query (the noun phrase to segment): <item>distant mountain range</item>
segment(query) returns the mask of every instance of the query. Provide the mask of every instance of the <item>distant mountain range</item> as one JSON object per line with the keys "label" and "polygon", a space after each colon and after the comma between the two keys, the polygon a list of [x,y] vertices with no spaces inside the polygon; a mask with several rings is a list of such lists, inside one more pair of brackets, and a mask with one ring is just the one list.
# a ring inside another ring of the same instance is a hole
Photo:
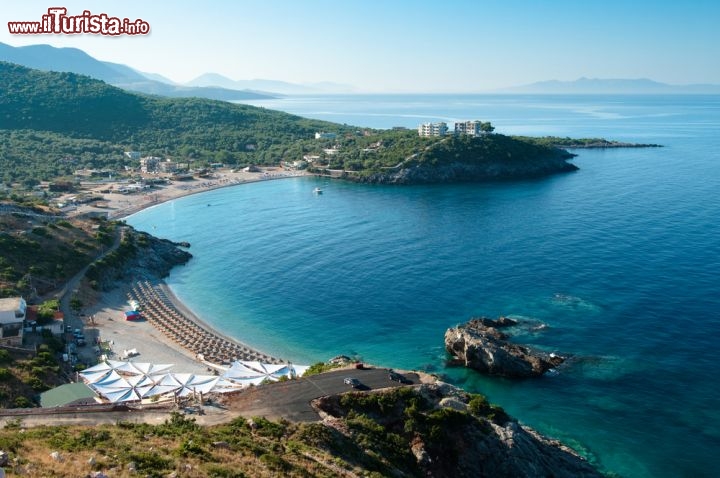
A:
{"label": "distant mountain range", "polygon": [[273,94],[265,94],[252,91],[244,91],[237,88],[228,89],[215,86],[196,86],[178,85],[160,75],[143,73],[125,65],[97,60],[83,51],[75,48],[58,48],[47,45],[32,45],[18,48],[0,42],[0,60],[45,71],[69,72],[86,75],[126,90],[171,97],[200,97],[225,101],[274,98]]}
{"label": "distant mountain range", "polygon": [[216,73],[206,73],[187,83],[186,86],[219,87],[233,89],[261,91],[270,91],[274,93],[291,95],[296,94],[331,93],[351,93],[358,90],[350,85],[328,82],[323,82],[307,84],[300,84],[268,79],[236,80],[231,79]]}
{"label": "distant mountain range", "polygon": [[596,79],[583,77],[573,81],[561,81],[557,80],[543,81],[521,86],[507,88],[493,91],[500,93],[553,94],[720,94],[720,85],[706,84],[672,85],[658,82],[648,79]]}

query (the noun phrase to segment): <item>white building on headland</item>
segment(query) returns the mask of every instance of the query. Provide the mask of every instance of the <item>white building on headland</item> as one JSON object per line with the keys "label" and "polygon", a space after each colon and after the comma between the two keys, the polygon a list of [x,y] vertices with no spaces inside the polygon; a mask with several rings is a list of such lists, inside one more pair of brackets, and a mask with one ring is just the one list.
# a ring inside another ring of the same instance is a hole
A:
{"label": "white building on headland", "polygon": [[443,136],[447,135],[448,128],[446,122],[439,122],[437,123],[423,123],[418,126],[418,133],[420,137]]}
{"label": "white building on headland", "polygon": [[337,137],[336,133],[319,132],[315,132],[315,139],[333,139]]}
{"label": "white building on headland", "polygon": [[454,127],[455,134],[458,135],[479,136],[483,133],[481,127],[482,123],[476,120],[472,120],[474,121],[455,122]]}

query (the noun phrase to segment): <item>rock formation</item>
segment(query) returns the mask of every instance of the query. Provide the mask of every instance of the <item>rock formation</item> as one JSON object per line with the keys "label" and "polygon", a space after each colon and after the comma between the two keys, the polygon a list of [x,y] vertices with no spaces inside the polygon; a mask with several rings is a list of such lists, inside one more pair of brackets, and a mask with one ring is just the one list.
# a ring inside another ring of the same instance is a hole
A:
{"label": "rock formation", "polygon": [[[359,460],[358,456],[382,457],[371,465],[384,476],[478,477],[555,477],[559,478],[602,477],[601,473],[575,451],[556,440],[552,440],[519,423],[500,408],[492,405],[477,406],[479,398],[447,383],[438,382],[416,386],[413,390],[391,389],[347,396],[334,395],[316,399],[313,404],[322,416],[324,425],[335,430],[336,434],[326,434],[333,442],[323,444],[339,450],[348,461]],[[372,468],[366,463],[355,463],[362,468]],[[362,445],[362,452],[357,451],[358,442]],[[368,441],[369,434],[375,438]]]}
{"label": "rock formation", "polygon": [[518,324],[515,320],[504,318],[496,320],[481,318],[471,319],[468,323],[447,330],[445,336],[445,348],[454,357],[453,362],[461,364],[485,374],[515,378],[536,377],[559,365],[564,361],[563,357],[534,350],[529,347],[509,342],[509,335],[498,329]]}
{"label": "rock formation", "polygon": [[557,155],[559,156],[542,158],[532,162],[516,162],[494,161],[481,164],[473,164],[460,161],[432,167],[421,165],[415,165],[366,176],[355,177],[351,176],[347,179],[363,182],[383,184],[430,184],[487,181],[541,177],[559,173],[576,171],[578,167],[571,163],[566,162],[567,156]]}

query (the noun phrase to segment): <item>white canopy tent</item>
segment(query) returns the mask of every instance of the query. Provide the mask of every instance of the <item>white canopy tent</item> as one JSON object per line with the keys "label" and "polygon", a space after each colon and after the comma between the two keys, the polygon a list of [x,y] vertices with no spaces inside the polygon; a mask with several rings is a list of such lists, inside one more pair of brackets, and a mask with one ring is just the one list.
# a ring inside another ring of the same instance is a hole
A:
{"label": "white canopy tent", "polygon": [[195,394],[226,393],[239,390],[250,385],[259,385],[266,381],[276,381],[284,376],[291,378],[302,376],[308,367],[289,364],[270,364],[253,361],[244,362],[240,361],[234,363],[222,376],[206,375],[197,375],[189,373],[170,373],[171,365],[107,360],[78,373],[90,387],[113,403],[135,401],[156,396],[176,396],[183,397]]}
{"label": "white canopy tent", "polygon": [[283,377],[293,378],[302,376],[309,367],[307,366],[295,366],[292,364],[268,364],[255,361],[235,361],[231,366],[222,376],[225,379],[245,385],[253,384],[258,385],[266,381],[277,381]]}

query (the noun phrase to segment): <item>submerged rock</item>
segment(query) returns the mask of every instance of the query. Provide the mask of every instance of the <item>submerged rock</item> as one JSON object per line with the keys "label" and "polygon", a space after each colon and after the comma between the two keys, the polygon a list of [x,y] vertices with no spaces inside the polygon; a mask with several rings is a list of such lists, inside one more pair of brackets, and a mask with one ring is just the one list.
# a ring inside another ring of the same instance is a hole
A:
{"label": "submerged rock", "polygon": [[445,334],[445,348],[454,358],[452,363],[457,363],[489,375],[517,378],[536,377],[541,375],[564,362],[565,358],[555,354],[549,354],[534,350],[529,347],[509,342],[509,335],[498,329],[516,325],[516,321],[502,317],[497,320],[478,318],[472,319],[464,325],[448,329]]}

